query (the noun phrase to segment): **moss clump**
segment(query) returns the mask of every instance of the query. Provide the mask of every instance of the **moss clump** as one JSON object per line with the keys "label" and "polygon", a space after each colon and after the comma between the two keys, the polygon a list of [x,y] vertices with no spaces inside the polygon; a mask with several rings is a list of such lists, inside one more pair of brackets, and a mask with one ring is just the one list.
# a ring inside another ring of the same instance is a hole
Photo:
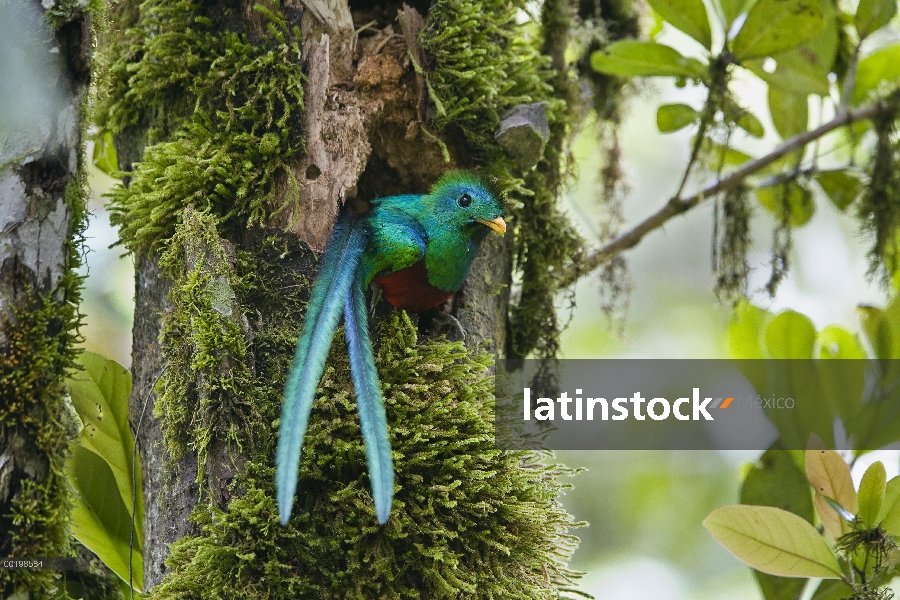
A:
{"label": "moss clump", "polygon": [[[77,433],[65,403],[65,375],[74,365],[81,315],[78,311],[82,278],[76,272],[81,263],[84,229],[86,225],[86,184],[83,170],[79,170],[67,183],[64,199],[70,214],[65,244],[65,272],[57,290],[37,291],[33,273],[18,271],[13,273],[12,288],[23,290],[24,302],[14,308],[14,320],[0,323],[7,341],[0,348],[3,358],[0,365],[0,434],[23,441],[36,461],[23,466],[29,477],[8,483],[17,494],[10,500],[11,511],[0,515],[0,529],[11,545],[0,549],[0,555],[14,557],[73,556],[74,550],[68,519],[71,489],[64,471],[69,442]],[[48,597],[61,582],[60,573],[51,571],[0,570],[0,592],[5,596],[19,589],[31,591],[38,598]],[[16,473],[21,474],[22,464],[16,466]]]}
{"label": "moss clump", "polygon": [[300,131],[303,97],[298,28],[289,26],[282,17],[260,7],[255,7],[268,23],[259,33],[223,31],[231,16],[230,10],[198,2],[153,0],[142,5],[138,25],[128,31],[114,51],[117,58],[110,69],[113,78],[121,82],[110,94],[106,129],[117,135],[132,126],[148,125],[151,115],[166,115],[154,123],[148,137],[152,141],[173,132],[171,139],[150,145],[131,176],[130,186],[115,189],[110,205],[112,222],[120,226],[120,238],[130,250],[154,249],[173,233],[184,206],[193,202],[199,210],[214,215],[219,229],[229,232],[265,222],[274,206],[276,175],[288,173],[287,161],[303,147]]}
{"label": "moss clump", "polygon": [[[550,68],[550,57],[540,53],[540,32],[533,23],[516,24],[516,14],[527,7],[524,1],[491,0],[486,2],[467,0],[439,0],[429,11],[419,42],[430,57],[427,83],[434,107],[429,122],[439,128],[458,127],[475,151],[476,160],[510,192],[518,252],[516,266],[523,282],[519,303],[511,312],[509,356],[524,356],[535,350],[540,357],[553,357],[557,351],[560,329],[553,300],[563,286],[563,267],[579,257],[584,243],[561,213],[558,202],[562,172],[563,145],[569,126],[565,100],[572,91],[565,74],[559,74]],[[544,157],[536,169],[520,173],[493,137],[503,112],[519,104],[546,102],[551,135]]]}
{"label": "moss clump", "polygon": [[197,481],[202,483],[206,469],[208,446],[213,439],[223,440],[240,447],[245,439],[254,437],[249,416],[254,410],[254,383],[249,364],[248,340],[242,325],[242,315],[235,290],[238,280],[234,266],[234,251],[230,244],[218,237],[214,217],[188,207],[159,265],[174,277],[170,299],[173,308],[164,318],[165,325],[161,336],[162,348],[169,360],[167,372],[161,383],[162,392],[154,406],[154,415],[161,420],[164,437],[173,460],[180,460],[189,446],[198,456]]}
{"label": "moss clump", "polygon": [[397,492],[392,516],[386,527],[377,526],[365,466],[365,454],[344,351],[333,351],[312,415],[302,458],[294,516],[288,528],[279,525],[274,496],[274,469],[252,463],[234,485],[242,492],[225,511],[198,509],[194,516],[202,535],[177,541],[167,562],[171,572],[153,593],[160,598],[242,597],[247,598],[556,598],[573,575],[564,566],[577,540],[567,533],[574,523],[556,502],[565,468],[543,465],[537,452],[499,452],[494,439],[493,390],[489,356],[469,354],[462,344],[431,340],[417,346],[415,329],[404,313],[395,313],[382,327],[376,359],[381,373],[397,471]]}

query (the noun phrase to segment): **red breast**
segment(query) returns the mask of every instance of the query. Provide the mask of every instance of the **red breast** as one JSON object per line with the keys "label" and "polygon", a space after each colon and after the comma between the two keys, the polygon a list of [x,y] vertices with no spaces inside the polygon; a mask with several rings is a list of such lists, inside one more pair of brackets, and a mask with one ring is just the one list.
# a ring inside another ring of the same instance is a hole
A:
{"label": "red breast", "polygon": [[452,292],[447,292],[439,289],[429,283],[427,277],[424,260],[420,260],[412,266],[379,278],[375,278],[373,282],[382,287],[384,298],[392,305],[398,308],[417,313],[439,306],[452,296]]}

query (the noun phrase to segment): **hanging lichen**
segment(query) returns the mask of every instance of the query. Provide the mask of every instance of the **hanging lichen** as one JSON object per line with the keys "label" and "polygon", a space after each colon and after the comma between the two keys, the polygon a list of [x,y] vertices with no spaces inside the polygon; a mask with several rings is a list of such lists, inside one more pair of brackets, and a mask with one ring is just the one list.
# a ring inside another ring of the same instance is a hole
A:
{"label": "hanging lichen", "polygon": [[900,94],[895,94],[887,101],[896,108],[884,112],[874,120],[876,142],[871,163],[870,182],[860,202],[859,215],[863,222],[863,229],[874,239],[869,253],[870,275],[879,277],[886,286],[900,267],[900,171],[897,166],[900,162],[900,137],[897,124],[900,102]]}
{"label": "hanging lichen", "polygon": [[721,201],[721,206],[716,209],[717,217],[720,221],[714,229],[718,236],[714,243],[713,266],[716,277],[715,292],[719,299],[726,302],[734,303],[747,296],[747,281],[749,270],[747,256],[750,245],[750,232],[749,225],[751,214],[747,187],[740,185],[726,191],[720,200],[716,199],[717,204]]}

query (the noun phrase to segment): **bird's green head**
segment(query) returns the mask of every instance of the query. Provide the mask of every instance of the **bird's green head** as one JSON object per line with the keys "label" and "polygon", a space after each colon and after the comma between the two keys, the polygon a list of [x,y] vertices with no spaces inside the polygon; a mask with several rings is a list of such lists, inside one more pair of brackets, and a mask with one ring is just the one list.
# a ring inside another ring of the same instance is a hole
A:
{"label": "bird's green head", "polygon": [[432,208],[436,215],[446,223],[458,226],[460,230],[470,230],[478,237],[487,233],[487,228],[501,234],[506,232],[506,224],[503,218],[504,211],[501,196],[492,186],[477,175],[469,171],[451,171],[446,173],[434,184],[428,198],[433,203]]}

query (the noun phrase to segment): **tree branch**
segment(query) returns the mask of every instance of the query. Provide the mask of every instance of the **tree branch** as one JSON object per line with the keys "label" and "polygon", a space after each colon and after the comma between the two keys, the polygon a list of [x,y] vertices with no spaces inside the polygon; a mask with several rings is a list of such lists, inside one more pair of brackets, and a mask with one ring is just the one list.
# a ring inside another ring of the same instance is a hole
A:
{"label": "tree branch", "polygon": [[768,166],[780,158],[809,144],[834,130],[858,121],[870,119],[887,108],[882,102],[875,102],[852,111],[842,111],[831,120],[816,128],[797,135],[787,140],[767,155],[747,162],[725,176],[708,184],[693,195],[683,198],[679,194],[672,198],[660,209],[629,230],[619,235],[602,247],[589,254],[580,264],[571,266],[565,279],[567,285],[574,283],[581,276],[591,272],[623,251],[635,247],[645,235],[661,227],[672,218],[684,213],[720,192],[734,188],[745,179]]}

